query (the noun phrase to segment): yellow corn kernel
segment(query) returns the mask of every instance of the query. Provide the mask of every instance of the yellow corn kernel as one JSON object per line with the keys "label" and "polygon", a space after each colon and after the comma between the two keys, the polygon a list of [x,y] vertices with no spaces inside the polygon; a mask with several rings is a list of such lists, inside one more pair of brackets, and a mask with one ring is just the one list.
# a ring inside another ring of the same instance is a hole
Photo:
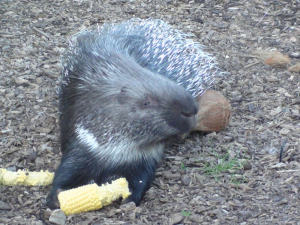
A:
{"label": "yellow corn kernel", "polygon": [[41,171],[39,172],[28,172],[25,180],[24,185],[35,186],[40,185],[44,186],[47,185],[52,184],[53,179],[55,174],[48,171]]}
{"label": "yellow corn kernel", "polygon": [[39,185],[43,186],[51,184],[53,180],[54,174],[47,171],[34,172],[30,172],[19,170],[16,172],[8,171],[5,169],[0,168],[0,184],[2,185],[6,185],[10,186],[19,185],[34,186]]}
{"label": "yellow corn kernel", "polygon": [[130,194],[127,181],[125,178],[121,178],[114,181],[110,184],[99,186],[96,184],[91,184],[76,188],[61,192],[58,195],[58,199],[60,203],[60,207],[63,212],[67,215],[78,213],[86,212],[99,209],[105,206],[110,204],[114,201],[122,197],[123,199],[127,198]]}

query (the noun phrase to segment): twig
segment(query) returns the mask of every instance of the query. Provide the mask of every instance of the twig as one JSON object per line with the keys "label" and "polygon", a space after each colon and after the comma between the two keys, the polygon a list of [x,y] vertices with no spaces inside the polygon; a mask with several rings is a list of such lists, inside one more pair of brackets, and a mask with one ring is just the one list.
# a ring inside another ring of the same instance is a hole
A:
{"label": "twig", "polygon": [[47,71],[43,69],[42,71],[42,75],[43,74],[49,77],[50,78],[57,78],[58,77],[55,73],[48,71]]}
{"label": "twig", "polygon": [[282,121],[277,124],[273,124],[267,127],[268,128],[278,127],[279,126],[287,121],[288,120],[284,120]]}
{"label": "twig", "polygon": [[50,39],[50,35],[49,37],[47,34],[33,26],[30,26],[32,29],[46,37],[48,39]]}
{"label": "twig", "polygon": [[268,12],[270,8],[268,8],[264,15],[263,15],[257,23],[257,24],[261,22],[265,17],[267,14],[268,16]]}
{"label": "twig", "polygon": [[279,163],[282,162],[283,151],[286,143],[287,142],[287,138],[285,138],[281,146],[281,149],[279,159]]}
{"label": "twig", "polygon": [[296,100],[292,102],[291,102],[288,106],[294,105],[300,103],[300,100]]}
{"label": "twig", "polygon": [[300,170],[283,170],[281,171],[275,171],[279,173],[292,172],[299,172]]}
{"label": "twig", "polygon": [[258,61],[253,63],[252,63],[245,66],[244,67],[244,68],[248,68],[257,64],[261,62]]}

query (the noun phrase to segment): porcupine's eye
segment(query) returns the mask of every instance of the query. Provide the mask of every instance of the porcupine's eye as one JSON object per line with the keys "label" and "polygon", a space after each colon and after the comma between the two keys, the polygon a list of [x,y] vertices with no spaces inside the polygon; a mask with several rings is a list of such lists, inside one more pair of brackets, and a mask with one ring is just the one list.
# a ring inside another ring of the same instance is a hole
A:
{"label": "porcupine's eye", "polygon": [[145,94],[144,98],[141,105],[141,108],[146,109],[146,108],[150,108],[159,106],[159,101],[154,97],[149,94]]}
{"label": "porcupine's eye", "polygon": [[144,105],[144,107],[149,107],[151,104],[151,102],[147,101],[149,102],[145,102]]}

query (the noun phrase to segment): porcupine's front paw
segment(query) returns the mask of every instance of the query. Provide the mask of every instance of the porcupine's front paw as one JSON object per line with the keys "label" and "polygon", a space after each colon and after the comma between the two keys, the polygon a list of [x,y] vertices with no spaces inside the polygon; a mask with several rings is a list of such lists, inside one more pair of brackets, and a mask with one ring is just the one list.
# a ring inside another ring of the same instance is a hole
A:
{"label": "porcupine's front paw", "polygon": [[45,205],[51,209],[53,210],[54,209],[60,208],[60,206],[58,198],[58,194],[64,190],[62,189],[53,188],[47,197],[47,199]]}

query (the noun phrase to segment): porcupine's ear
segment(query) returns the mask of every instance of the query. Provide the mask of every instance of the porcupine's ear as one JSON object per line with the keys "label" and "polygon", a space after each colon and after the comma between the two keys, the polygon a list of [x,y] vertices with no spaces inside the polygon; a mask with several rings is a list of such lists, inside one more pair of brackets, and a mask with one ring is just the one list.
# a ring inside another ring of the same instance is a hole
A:
{"label": "porcupine's ear", "polygon": [[118,103],[121,104],[125,104],[128,100],[128,91],[129,91],[127,86],[122,86],[120,92],[117,97]]}

